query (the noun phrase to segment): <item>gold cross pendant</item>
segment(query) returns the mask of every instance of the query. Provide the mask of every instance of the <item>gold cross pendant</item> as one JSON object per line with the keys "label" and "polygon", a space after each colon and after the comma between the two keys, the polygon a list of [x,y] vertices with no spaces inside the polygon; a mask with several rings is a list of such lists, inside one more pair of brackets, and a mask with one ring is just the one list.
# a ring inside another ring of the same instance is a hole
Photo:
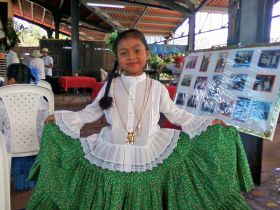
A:
{"label": "gold cross pendant", "polygon": [[135,144],[135,137],[133,132],[128,132],[126,139],[126,144]]}

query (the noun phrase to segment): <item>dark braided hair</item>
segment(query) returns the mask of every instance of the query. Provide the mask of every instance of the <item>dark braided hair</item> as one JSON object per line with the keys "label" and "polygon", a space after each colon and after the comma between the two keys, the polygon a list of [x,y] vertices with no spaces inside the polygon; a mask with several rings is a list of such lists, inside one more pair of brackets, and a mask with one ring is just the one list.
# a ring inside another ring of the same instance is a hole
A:
{"label": "dark braided hair", "polygon": [[100,105],[101,109],[105,110],[109,108],[110,106],[111,108],[112,102],[112,97],[110,97],[108,96],[112,81],[116,74],[116,72],[118,65],[118,61],[115,61],[114,64],[113,68],[111,72],[108,76],[107,83],[104,95],[100,100],[99,103],[99,107]]}
{"label": "dark braided hair", "polygon": [[[118,45],[121,40],[131,37],[138,38],[144,45],[147,51],[148,50],[149,50],[147,42],[143,33],[135,29],[129,29],[118,34],[113,44],[113,51],[116,56],[117,56]],[[115,61],[113,68],[111,72],[108,76],[108,79],[106,87],[104,96],[100,99],[99,104],[99,105],[101,108],[101,109],[105,110],[111,107],[112,103],[112,97],[110,97],[108,96],[112,81],[115,76],[116,78],[116,72],[118,65],[118,61]]]}

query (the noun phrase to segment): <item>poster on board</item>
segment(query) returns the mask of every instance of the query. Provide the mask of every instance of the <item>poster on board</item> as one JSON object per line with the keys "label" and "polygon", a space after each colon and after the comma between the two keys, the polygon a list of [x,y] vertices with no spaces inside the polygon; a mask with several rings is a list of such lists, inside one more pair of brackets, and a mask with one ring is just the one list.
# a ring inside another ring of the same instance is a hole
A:
{"label": "poster on board", "polygon": [[175,99],[177,106],[197,115],[206,115],[215,117],[225,121],[228,124],[237,127],[240,131],[267,139],[272,140],[275,130],[279,114],[280,104],[280,44],[267,46],[262,46],[235,48],[224,48],[212,50],[199,51],[190,53],[186,58],[180,78]]}

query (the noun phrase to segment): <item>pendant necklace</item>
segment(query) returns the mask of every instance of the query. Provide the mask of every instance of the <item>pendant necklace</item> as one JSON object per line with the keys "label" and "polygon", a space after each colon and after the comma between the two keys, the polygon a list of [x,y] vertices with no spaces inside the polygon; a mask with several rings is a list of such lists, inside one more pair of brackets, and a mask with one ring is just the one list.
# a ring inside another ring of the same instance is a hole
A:
{"label": "pendant necklace", "polygon": [[[146,97],[148,82],[147,78],[146,76],[146,81],[145,92],[142,109],[140,114],[140,118],[138,118],[133,100],[132,103],[134,108],[134,112],[137,120],[138,121],[136,127],[133,131],[128,131],[127,129],[120,113],[118,105],[116,101],[115,92],[115,81],[114,79],[113,85],[114,103],[115,101],[117,111],[118,113],[122,124],[127,133],[126,140],[126,144],[135,144],[136,142],[136,136],[138,136],[140,134],[141,130],[141,124],[140,124],[144,114],[144,112],[147,106],[150,93],[151,89],[151,86],[152,82],[150,82],[150,86],[148,91],[148,96]],[[128,91],[124,85],[122,79],[121,80],[124,88],[128,94],[128,97],[131,97]]]}

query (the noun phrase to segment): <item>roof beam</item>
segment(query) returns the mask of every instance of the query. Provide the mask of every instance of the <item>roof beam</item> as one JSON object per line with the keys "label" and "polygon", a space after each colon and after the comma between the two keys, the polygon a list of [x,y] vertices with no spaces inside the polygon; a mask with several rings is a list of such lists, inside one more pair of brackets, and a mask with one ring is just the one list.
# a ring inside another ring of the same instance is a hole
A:
{"label": "roof beam", "polygon": [[[141,21],[141,24],[151,24],[161,26],[177,26],[178,24],[178,23],[163,21],[165,22],[161,22],[147,21]],[[121,20],[122,23],[131,23],[131,21],[129,20]]]}
{"label": "roof beam", "polygon": [[198,7],[196,10],[196,13],[198,11],[207,4],[210,0],[203,0],[203,1]]}
{"label": "roof beam", "polygon": [[132,27],[134,29],[135,29],[137,25],[141,20],[146,12],[148,7],[144,7],[144,8],[139,16],[139,17],[134,23]]}
{"label": "roof beam", "polygon": [[188,0],[184,0],[184,3],[180,2],[176,0],[175,1],[175,3],[187,8],[188,8],[193,12],[195,12],[195,8],[193,4]]}
{"label": "roof beam", "polygon": [[155,0],[158,2],[163,5],[168,7],[175,11],[179,12],[187,16],[193,16],[193,12],[191,10],[176,4],[174,1],[159,0]]}
{"label": "roof beam", "polygon": [[61,0],[58,8],[60,10],[62,8],[64,1],[65,0]]}
{"label": "roof beam", "polygon": [[170,30],[166,29],[160,29],[160,30],[152,28],[142,27],[138,27],[138,29],[142,31],[142,30],[145,31],[151,31],[156,33],[154,34],[162,33],[166,34],[170,34],[171,33]]}
{"label": "roof beam", "polygon": [[21,14],[23,17],[23,12],[21,2],[21,0],[18,0],[18,2]]}
{"label": "roof beam", "polygon": [[46,9],[44,7],[43,10],[42,21],[40,22],[44,23],[45,16],[46,12]]}
{"label": "roof beam", "polygon": [[114,20],[113,19],[109,14],[103,11],[99,8],[95,7],[92,7],[88,5],[86,3],[83,5],[93,13],[96,15],[109,25],[115,30],[123,30],[124,28],[118,21]]}
{"label": "roof beam", "polygon": [[34,7],[33,2],[29,2],[31,3],[31,16],[33,21],[34,19],[34,10],[33,5]]}
{"label": "roof beam", "polygon": [[204,6],[199,10],[201,12],[220,13],[228,14],[228,8],[220,7]]}
{"label": "roof beam", "polygon": [[[102,9],[102,11],[104,11],[108,13],[109,14],[127,15],[139,16],[138,15],[140,14],[136,12],[126,11],[122,11],[112,10],[106,9]],[[164,16],[159,14],[151,13],[147,11],[145,14],[145,16],[157,17],[164,18],[183,19],[181,18],[184,18],[177,15],[164,15]]]}

